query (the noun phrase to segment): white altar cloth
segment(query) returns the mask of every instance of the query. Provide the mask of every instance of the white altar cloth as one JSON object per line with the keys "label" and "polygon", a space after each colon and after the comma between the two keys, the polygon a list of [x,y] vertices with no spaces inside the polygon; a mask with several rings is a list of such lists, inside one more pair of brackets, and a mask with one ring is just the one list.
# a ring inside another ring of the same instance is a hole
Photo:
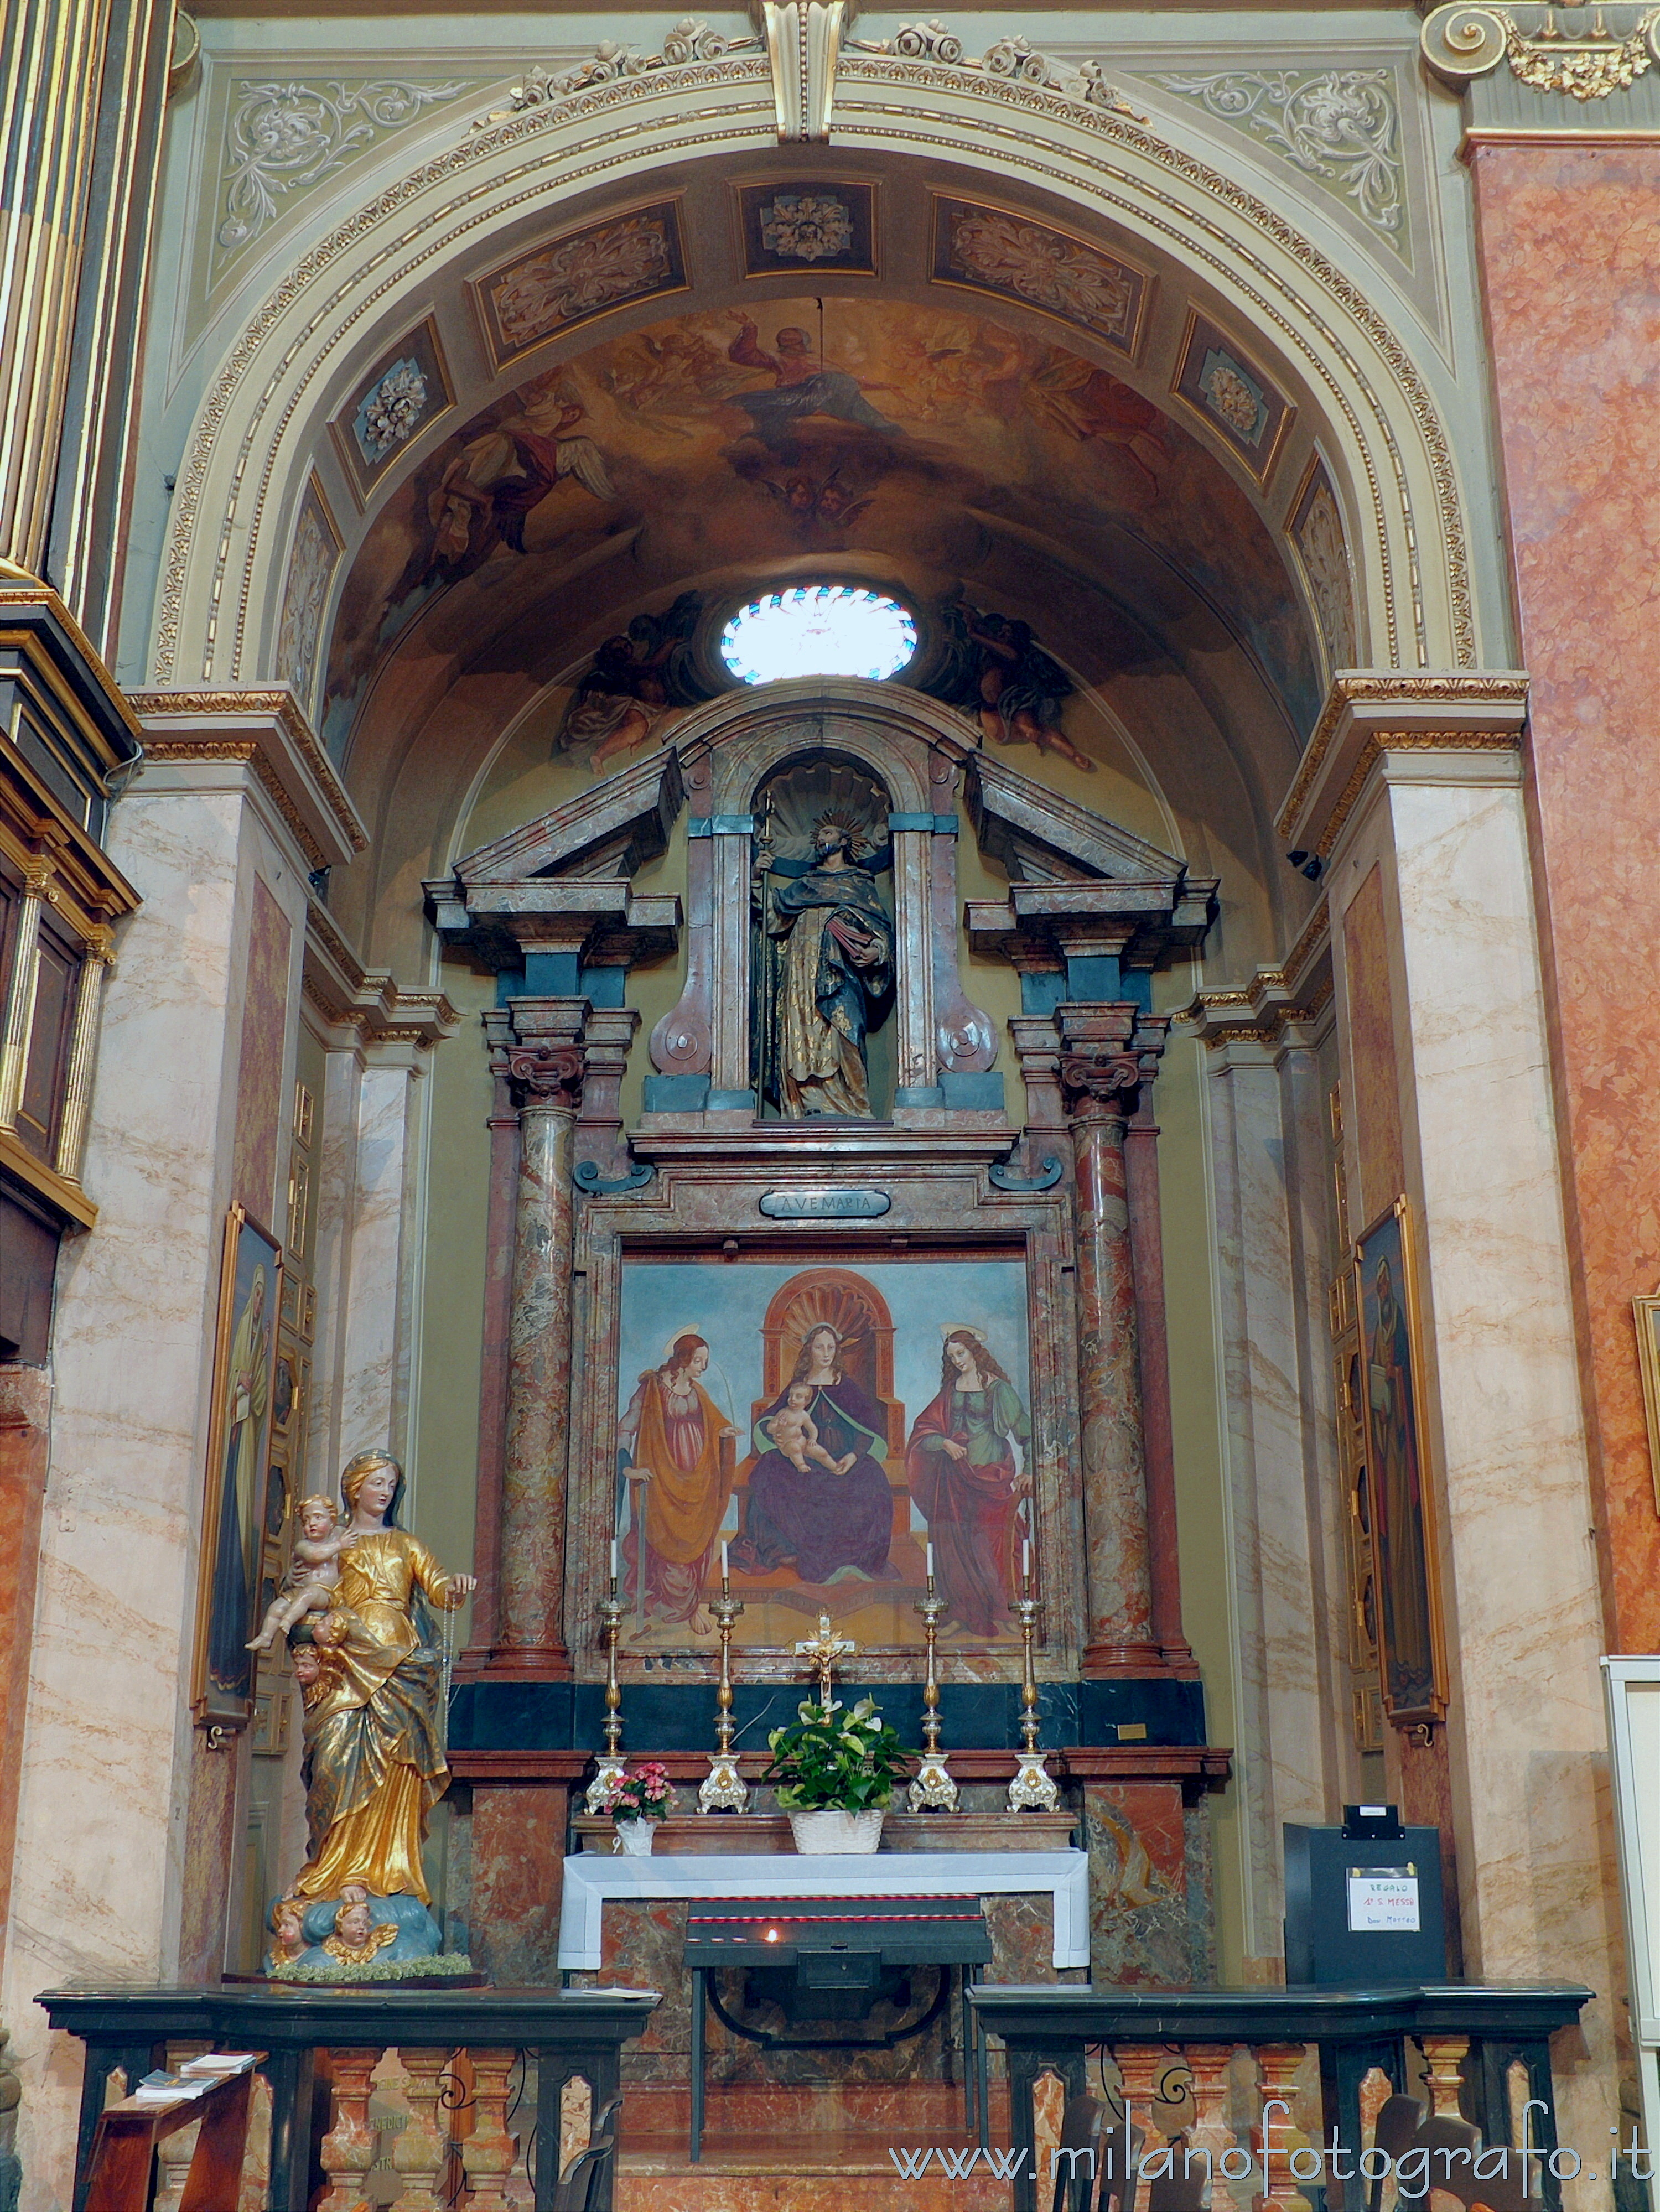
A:
{"label": "white altar cloth", "polygon": [[558,1963],[562,1970],[597,1970],[602,1965],[602,1914],[607,1899],[696,1899],[743,1897],[976,1895],[1049,1892],[1053,1899],[1053,1963],[1057,1968],[1087,1966],[1090,1960],[1087,1856],[1079,1850],[1030,1853],[906,1852],[807,1856],[792,1854],[733,1856],[667,1855],[642,1859],[590,1851],[565,1857]]}

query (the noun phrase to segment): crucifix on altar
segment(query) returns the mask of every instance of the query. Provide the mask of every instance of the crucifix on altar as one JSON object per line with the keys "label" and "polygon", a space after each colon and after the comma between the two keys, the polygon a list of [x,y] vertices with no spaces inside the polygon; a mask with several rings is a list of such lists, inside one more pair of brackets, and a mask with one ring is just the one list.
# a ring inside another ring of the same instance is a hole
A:
{"label": "crucifix on altar", "polygon": [[834,1667],[839,1659],[852,1656],[857,1649],[853,1640],[835,1636],[829,1614],[820,1613],[816,1636],[799,1640],[794,1646],[795,1656],[810,1660],[818,1672],[818,1701],[821,1708],[828,1708],[832,1699]]}

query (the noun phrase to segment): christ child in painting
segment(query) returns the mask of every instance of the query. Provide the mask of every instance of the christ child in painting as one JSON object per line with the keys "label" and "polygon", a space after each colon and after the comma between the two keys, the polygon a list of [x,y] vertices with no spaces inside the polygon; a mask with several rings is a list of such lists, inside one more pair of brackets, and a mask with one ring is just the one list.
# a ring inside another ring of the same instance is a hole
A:
{"label": "christ child in painting", "polygon": [[294,1545],[293,1559],[283,1591],[268,1607],[260,1631],[246,1647],[250,1650],[271,1650],[278,1636],[290,1631],[308,1612],[329,1610],[333,1605],[340,1553],[356,1540],[351,1529],[337,1526],[334,1507],[328,1498],[319,1495],[304,1499],[299,1510],[301,1534]]}
{"label": "christ child in painting", "polygon": [[793,1382],[787,1393],[785,1407],[763,1425],[775,1448],[800,1473],[806,1474],[810,1459],[836,1475],[847,1473],[857,1455],[849,1453],[838,1462],[818,1443],[818,1431],[808,1411],[814,1393],[806,1382]]}

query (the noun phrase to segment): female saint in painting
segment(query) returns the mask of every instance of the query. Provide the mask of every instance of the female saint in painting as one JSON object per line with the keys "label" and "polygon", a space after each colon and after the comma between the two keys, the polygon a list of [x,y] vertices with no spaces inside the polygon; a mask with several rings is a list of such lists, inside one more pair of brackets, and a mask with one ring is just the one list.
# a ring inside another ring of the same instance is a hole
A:
{"label": "female saint in painting", "polygon": [[[792,1562],[802,1583],[821,1584],[851,1579],[892,1579],[897,1575],[889,1560],[893,1512],[893,1492],[878,1461],[887,1447],[882,1411],[841,1364],[842,1340],[834,1326],[822,1322],[809,1332],[787,1386],[756,1423],[754,1443],[758,1456],[750,1475],[745,1525],[732,1552],[733,1563],[747,1573],[768,1572]],[[818,1432],[812,1451],[803,1447],[802,1414]],[[781,1416],[783,1431],[775,1439],[772,1425]]]}
{"label": "female saint in painting", "polygon": [[404,1479],[398,1462],[384,1453],[368,1451],[348,1463],[340,1480],[350,1543],[340,1552],[334,1608],[313,1628],[315,1678],[308,1658],[304,1725],[310,1856],[293,1889],[304,1899],[337,1899],[352,1884],[377,1897],[411,1896],[429,1904],[421,1855],[430,1810],[447,1786],[443,1651],[429,1609],[457,1609],[477,1583],[471,1576],[446,1575],[428,1547],[394,1523]]}
{"label": "female saint in painting", "polygon": [[912,1498],[926,1517],[947,1621],[971,1636],[991,1638],[1007,1626],[1013,1524],[1019,1498],[1030,1491],[1030,1475],[1017,1466],[1013,1445],[1018,1443],[1023,1463],[1030,1459],[1030,1420],[1010,1377],[989,1350],[980,1330],[959,1325],[946,1331],[939,1395],[918,1415],[907,1445],[906,1467]]}
{"label": "female saint in painting", "polygon": [[707,1341],[693,1332],[682,1332],[672,1340],[666,1363],[642,1374],[619,1425],[619,1443],[633,1469],[646,1474],[644,1525],[631,1528],[623,1547],[635,1586],[644,1574],[646,1607],[651,1613],[673,1622],[708,1626],[699,1620],[701,1595],[733,1485],[733,1454],[722,1447],[738,1434],[702,1385],[710,1360]]}

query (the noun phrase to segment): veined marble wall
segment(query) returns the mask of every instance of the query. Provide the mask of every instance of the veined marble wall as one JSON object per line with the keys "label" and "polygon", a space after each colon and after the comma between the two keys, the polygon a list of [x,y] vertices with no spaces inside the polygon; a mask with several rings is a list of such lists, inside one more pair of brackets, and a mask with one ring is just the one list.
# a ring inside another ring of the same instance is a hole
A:
{"label": "veined marble wall", "polygon": [[[1400,998],[1395,1007],[1407,1189],[1422,1224],[1427,1453],[1441,1519],[1439,1571],[1450,1679],[1446,1772],[1456,1846],[1465,1972],[1475,1978],[1580,1977],[1599,1993],[1584,2016],[1584,2037],[1558,2039],[1560,2139],[1602,2145],[1619,2118],[1615,2039],[1623,1969],[1602,1778],[1605,1753],[1597,1660],[1603,1644],[1548,1048],[1546,1012],[1529,866],[1519,751],[1488,744],[1480,750],[1384,750],[1371,789],[1336,843],[1329,875],[1335,940],[1375,883]],[[1338,968],[1339,1013],[1352,1033],[1349,993],[1375,962]],[[1351,1154],[1350,1188],[1359,1200],[1358,1159]]]}
{"label": "veined marble wall", "polygon": [[77,2050],[55,2046],[31,2000],[39,1989],[79,1978],[165,1979],[216,1965],[233,1862],[236,1754],[209,1752],[190,1723],[189,1696],[208,1407],[224,1218],[232,1173],[244,984],[253,913],[261,893],[276,901],[288,934],[284,997],[295,997],[305,888],[303,859],[252,770],[240,763],[153,766],[112,814],[108,848],[144,900],[123,933],[106,994],[85,1175],[101,1206],[96,1233],[65,1246],[57,1307],[51,1463],[19,1787],[18,1841],[3,2001],[25,2088],[19,2146],[37,2203],[66,2193],[80,2077]]}
{"label": "veined marble wall", "polygon": [[[1660,434],[1652,271],[1660,252],[1660,146],[1621,141],[1613,115],[1590,143],[1478,144],[1472,151],[1505,502],[1511,525],[1523,654],[1531,678],[1530,761],[1536,800],[1535,856],[1550,919],[1548,959],[1570,1239],[1583,1297],[1583,1364],[1610,1650],[1640,1653],[1660,1649],[1660,1520],[1633,1340],[1631,1299],[1660,1287],[1660,1165],[1647,1109],[1660,1067],[1660,1008],[1648,981],[1657,792],[1652,735],[1660,710],[1660,676],[1651,641],[1651,580],[1660,557],[1660,505],[1654,490]],[[1575,423],[1560,404],[1560,379],[1569,375],[1596,400],[1590,420]]]}

